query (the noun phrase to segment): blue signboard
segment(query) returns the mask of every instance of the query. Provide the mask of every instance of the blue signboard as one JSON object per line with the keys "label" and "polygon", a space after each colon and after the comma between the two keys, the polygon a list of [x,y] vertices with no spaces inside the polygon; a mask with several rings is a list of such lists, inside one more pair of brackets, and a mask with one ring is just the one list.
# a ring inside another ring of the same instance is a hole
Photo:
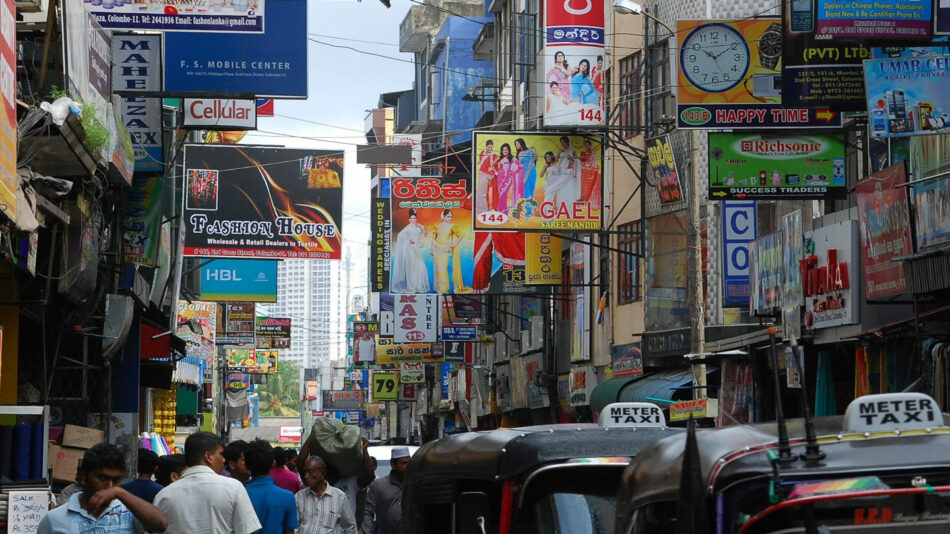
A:
{"label": "blue signboard", "polygon": [[290,98],[307,98],[307,2],[299,0],[267,0],[267,30],[262,34],[234,34],[167,32],[165,36],[164,55],[164,90],[170,94],[190,94],[219,95],[253,94],[259,97]]}
{"label": "blue signboard", "polygon": [[447,363],[441,363],[441,399],[449,399],[449,395],[451,376],[453,364]]}
{"label": "blue signboard", "polygon": [[203,264],[200,270],[200,295],[202,300],[224,302],[277,302],[277,260],[236,259],[217,259]]}
{"label": "blue signboard", "polygon": [[444,341],[474,341],[477,337],[477,326],[443,326],[442,329],[441,339]]}
{"label": "blue signboard", "polygon": [[749,303],[750,288],[749,273],[749,244],[757,238],[756,213],[756,201],[731,201],[725,200],[722,204],[723,240],[723,306],[730,307],[747,307]]}

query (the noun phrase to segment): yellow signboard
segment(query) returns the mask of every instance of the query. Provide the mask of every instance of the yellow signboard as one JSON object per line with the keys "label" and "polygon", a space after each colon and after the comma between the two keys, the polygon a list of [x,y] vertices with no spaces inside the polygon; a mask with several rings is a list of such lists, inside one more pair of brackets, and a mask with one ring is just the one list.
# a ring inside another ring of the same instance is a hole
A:
{"label": "yellow signboard", "polygon": [[670,412],[669,421],[673,421],[714,417],[718,415],[718,399],[697,399],[699,400],[682,401],[670,405]]}
{"label": "yellow signboard", "polygon": [[443,362],[443,347],[441,343],[395,343],[392,337],[376,336],[376,364],[407,362]]}
{"label": "yellow signboard", "polygon": [[560,285],[562,281],[562,239],[547,233],[525,233],[525,272],[527,285]]}
{"label": "yellow signboard", "polygon": [[396,401],[399,389],[399,384],[396,372],[374,372],[372,378],[372,387],[373,385],[372,395],[373,401]]}

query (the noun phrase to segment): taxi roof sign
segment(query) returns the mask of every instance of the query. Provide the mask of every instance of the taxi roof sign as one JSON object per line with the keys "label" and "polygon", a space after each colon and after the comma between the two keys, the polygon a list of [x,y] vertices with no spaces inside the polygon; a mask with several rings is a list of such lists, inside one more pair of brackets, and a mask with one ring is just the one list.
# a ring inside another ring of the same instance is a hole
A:
{"label": "taxi roof sign", "polygon": [[944,426],[944,420],[938,404],[932,397],[921,393],[907,392],[903,393],[891,393],[861,396],[849,404],[845,413],[844,428],[845,432],[883,432],[899,430],[918,430]]}
{"label": "taxi roof sign", "polygon": [[607,428],[659,428],[666,427],[666,419],[661,409],[656,404],[641,402],[619,402],[609,404],[601,410],[599,418],[599,426]]}

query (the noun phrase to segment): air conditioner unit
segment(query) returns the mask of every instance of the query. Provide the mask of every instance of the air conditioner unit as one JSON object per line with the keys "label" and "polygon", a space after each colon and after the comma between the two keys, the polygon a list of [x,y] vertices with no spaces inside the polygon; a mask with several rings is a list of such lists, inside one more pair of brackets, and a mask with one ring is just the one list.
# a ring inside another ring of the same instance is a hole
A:
{"label": "air conditioner unit", "polygon": [[530,330],[520,330],[520,343],[522,351],[527,351],[531,349],[530,336]]}
{"label": "air conditioner unit", "polygon": [[529,318],[530,344],[531,350],[543,349],[544,341],[544,316],[534,316]]}

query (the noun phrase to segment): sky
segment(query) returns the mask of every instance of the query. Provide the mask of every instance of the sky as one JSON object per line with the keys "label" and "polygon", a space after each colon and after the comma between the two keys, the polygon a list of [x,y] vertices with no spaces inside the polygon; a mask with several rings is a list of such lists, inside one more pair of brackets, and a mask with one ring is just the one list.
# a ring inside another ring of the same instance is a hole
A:
{"label": "sky", "polygon": [[357,287],[366,287],[367,242],[370,234],[370,173],[368,167],[356,163],[356,146],[366,143],[364,125],[369,110],[377,107],[380,94],[412,89],[414,74],[412,53],[399,53],[399,26],[411,6],[420,3],[407,0],[393,0],[389,9],[377,0],[308,0],[308,98],[304,100],[279,100],[275,102],[275,118],[258,118],[258,130],[247,134],[242,143],[251,144],[281,145],[293,148],[344,150],[344,199],[343,214],[344,258],[348,246],[355,268],[350,284]]}

